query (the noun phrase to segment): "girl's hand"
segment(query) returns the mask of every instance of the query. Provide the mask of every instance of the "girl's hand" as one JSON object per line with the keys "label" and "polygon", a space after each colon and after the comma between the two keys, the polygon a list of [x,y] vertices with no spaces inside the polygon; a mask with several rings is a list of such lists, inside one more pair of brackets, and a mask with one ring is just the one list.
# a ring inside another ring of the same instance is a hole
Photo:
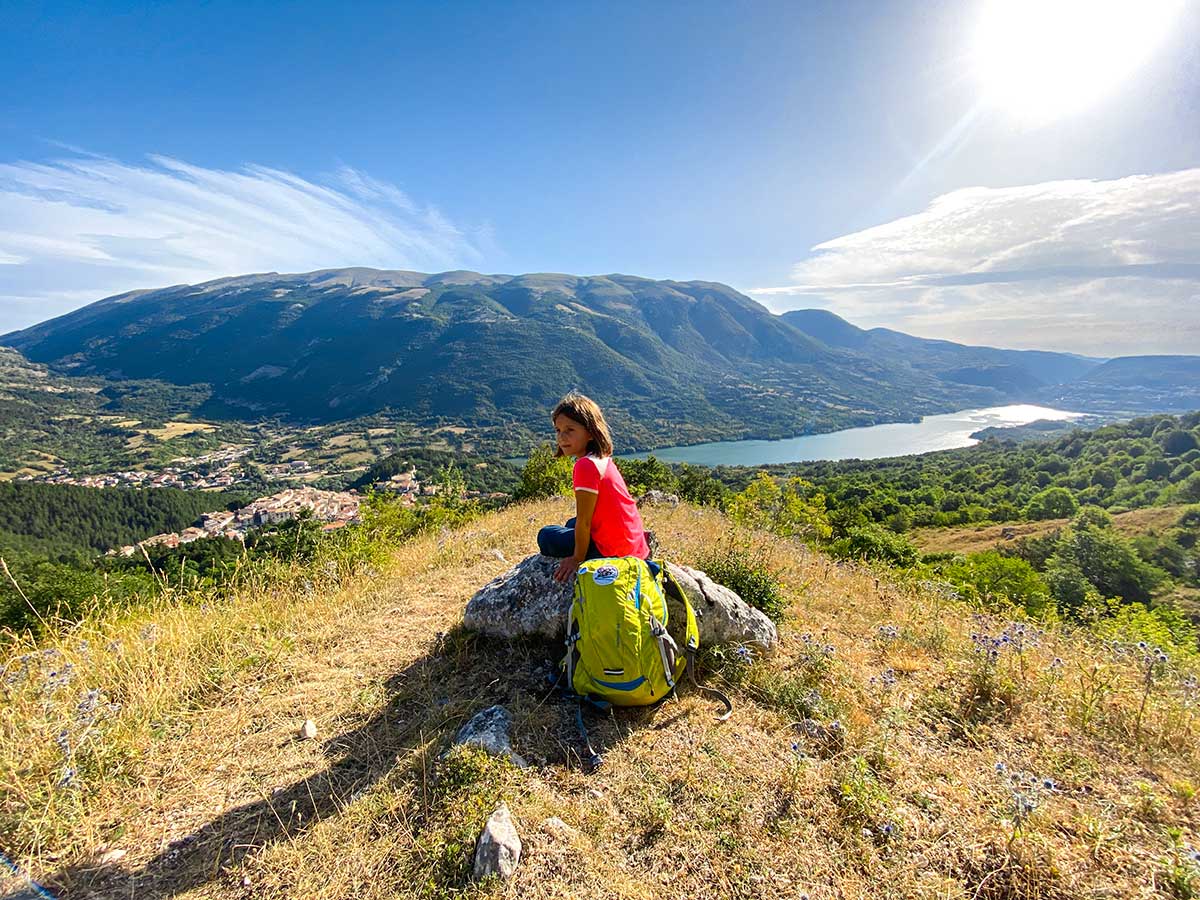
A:
{"label": "girl's hand", "polygon": [[575,574],[581,562],[573,556],[561,560],[553,576],[556,581],[561,583],[569,580],[571,576]]}

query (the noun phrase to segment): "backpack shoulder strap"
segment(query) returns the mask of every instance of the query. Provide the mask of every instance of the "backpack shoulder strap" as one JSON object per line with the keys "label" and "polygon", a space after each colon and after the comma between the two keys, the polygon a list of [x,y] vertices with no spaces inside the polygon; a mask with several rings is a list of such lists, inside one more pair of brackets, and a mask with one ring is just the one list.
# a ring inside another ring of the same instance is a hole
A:
{"label": "backpack shoulder strap", "polygon": [[670,591],[674,597],[682,602],[686,615],[685,648],[687,673],[694,686],[704,694],[715,699],[724,705],[726,711],[716,716],[718,721],[723,721],[729,718],[733,709],[731,701],[724,693],[716,689],[700,685],[695,672],[695,658],[699,648],[699,635],[696,615],[686,593],[670,572],[665,562],[660,560],[657,564],[661,571],[664,583],[664,593]]}

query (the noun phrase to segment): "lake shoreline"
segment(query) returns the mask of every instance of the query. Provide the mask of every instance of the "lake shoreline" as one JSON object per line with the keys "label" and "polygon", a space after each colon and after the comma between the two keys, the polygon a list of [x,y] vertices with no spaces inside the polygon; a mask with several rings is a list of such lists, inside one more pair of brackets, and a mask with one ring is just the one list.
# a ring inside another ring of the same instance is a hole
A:
{"label": "lake shoreline", "polygon": [[709,466],[758,466],[803,462],[893,458],[972,446],[980,441],[973,435],[981,431],[1025,427],[1040,421],[1071,423],[1089,417],[1086,413],[1025,404],[1012,404],[1003,406],[964,409],[953,412],[932,414],[902,422],[894,421],[779,439],[749,439],[680,445],[618,455],[618,458],[645,459],[652,456],[662,462]]}

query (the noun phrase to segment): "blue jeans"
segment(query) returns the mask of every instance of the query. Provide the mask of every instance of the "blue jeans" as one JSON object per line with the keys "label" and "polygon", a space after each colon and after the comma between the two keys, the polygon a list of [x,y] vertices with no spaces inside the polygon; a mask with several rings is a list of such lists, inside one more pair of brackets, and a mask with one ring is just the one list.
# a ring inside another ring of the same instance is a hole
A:
{"label": "blue jeans", "polygon": [[[541,528],[537,536],[539,551],[544,555],[557,558],[564,558],[572,556],[575,551],[575,531],[576,517],[571,517],[564,526],[550,525]],[[590,541],[585,559],[593,559],[603,557],[593,541]]]}

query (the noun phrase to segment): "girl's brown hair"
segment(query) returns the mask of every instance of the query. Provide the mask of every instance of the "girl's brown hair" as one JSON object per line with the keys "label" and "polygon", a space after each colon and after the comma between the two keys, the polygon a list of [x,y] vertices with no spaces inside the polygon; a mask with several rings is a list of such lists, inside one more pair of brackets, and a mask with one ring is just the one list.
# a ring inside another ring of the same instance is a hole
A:
{"label": "girl's brown hair", "polygon": [[[560,415],[565,415],[585,428],[590,436],[587,448],[587,452],[602,457],[612,457],[613,446],[609,427],[599,406],[588,397],[577,392],[572,391],[562,398],[553,411],[551,417],[552,424]],[[558,446],[554,456],[564,456],[562,449]]]}

